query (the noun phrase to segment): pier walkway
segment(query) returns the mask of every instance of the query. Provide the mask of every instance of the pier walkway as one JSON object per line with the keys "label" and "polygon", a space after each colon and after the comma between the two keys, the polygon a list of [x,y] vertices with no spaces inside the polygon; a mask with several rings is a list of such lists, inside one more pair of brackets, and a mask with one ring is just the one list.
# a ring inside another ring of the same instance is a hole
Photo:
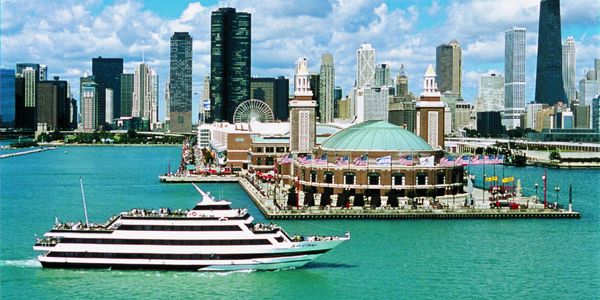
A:
{"label": "pier walkway", "polygon": [[0,159],[8,158],[13,157],[24,155],[41,152],[50,150],[54,150],[58,148],[56,147],[49,147],[47,148],[41,148],[24,151],[11,153],[4,154],[0,155]]}
{"label": "pier walkway", "polygon": [[240,177],[233,175],[214,176],[196,175],[184,176],[166,175],[162,175],[158,177],[161,182],[170,183],[190,183],[194,182],[194,183],[198,182],[207,183],[230,182],[239,182]]}

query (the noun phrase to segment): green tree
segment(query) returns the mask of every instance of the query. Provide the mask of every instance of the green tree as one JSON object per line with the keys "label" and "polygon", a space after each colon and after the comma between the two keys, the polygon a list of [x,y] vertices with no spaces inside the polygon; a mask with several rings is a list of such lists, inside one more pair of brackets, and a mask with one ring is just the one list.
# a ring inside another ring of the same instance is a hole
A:
{"label": "green tree", "polygon": [[559,151],[558,150],[554,150],[550,152],[549,157],[550,160],[555,160],[559,161],[561,160],[561,156]]}

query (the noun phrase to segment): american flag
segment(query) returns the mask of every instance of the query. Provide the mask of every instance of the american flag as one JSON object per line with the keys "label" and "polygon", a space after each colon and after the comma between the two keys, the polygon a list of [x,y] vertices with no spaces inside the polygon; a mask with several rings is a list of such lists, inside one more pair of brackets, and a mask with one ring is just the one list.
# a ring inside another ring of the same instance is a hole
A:
{"label": "american flag", "polygon": [[407,155],[409,156],[401,157],[399,160],[399,161],[401,165],[410,166],[414,165],[414,157],[411,155]]}
{"label": "american flag", "polygon": [[307,155],[305,156],[300,158],[299,160],[301,164],[308,164],[312,162],[312,157],[311,155]]}
{"label": "american flag", "polygon": [[335,164],[339,166],[346,165],[350,164],[349,163],[349,158],[346,154],[346,156],[342,156],[337,158]]}
{"label": "american flag", "polygon": [[326,165],[328,162],[327,154],[323,154],[320,158],[315,160],[314,163],[318,165]]}
{"label": "american flag", "polygon": [[354,159],[353,163],[357,166],[365,166],[367,165],[368,155],[364,154],[366,155],[363,155]]}
{"label": "american flag", "polygon": [[292,154],[287,155],[289,156],[284,156],[280,158],[278,158],[278,164],[288,164],[292,162],[293,161],[293,157]]}
{"label": "american flag", "polygon": [[444,166],[446,167],[450,166],[454,166],[456,162],[456,160],[454,156],[446,156],[448,157],[443,157],[440,161],[440,166]]}
{"label": "american flag", "polygon": [[470,164],[474,165],[478,165],[483,163],[483,156],[479,155],[473,155],[470,160]]}

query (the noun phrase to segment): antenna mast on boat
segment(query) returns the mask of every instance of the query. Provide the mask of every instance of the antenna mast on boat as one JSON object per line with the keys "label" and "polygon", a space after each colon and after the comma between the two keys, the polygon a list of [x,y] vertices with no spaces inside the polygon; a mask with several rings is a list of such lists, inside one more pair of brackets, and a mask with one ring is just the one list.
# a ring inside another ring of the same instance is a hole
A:
{"label": "antenna mast on boat", "polygon": [[86,226],[89,227],[88,216],[86,204],[84,191],[83,186],[82,177],[80,177],[80,185],[82,198],[84,211]]}

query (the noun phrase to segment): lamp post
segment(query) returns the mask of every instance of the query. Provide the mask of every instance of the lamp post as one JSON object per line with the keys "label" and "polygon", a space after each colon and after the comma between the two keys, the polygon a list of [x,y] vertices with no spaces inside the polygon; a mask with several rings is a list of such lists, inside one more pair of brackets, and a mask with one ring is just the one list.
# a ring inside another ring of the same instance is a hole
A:
{"label": "lamp post", "polygon": [[561,188],[557,185],[555,188],[556,194],[556,198],[555,209],[557,209],[558,200],[560,189]]}
{"label": "lamp post", "polygon": [[534,185],[535,187],[536,193],[536,197],[535,199],[537,204],[538,198],[538,183],[535,183]]}
{"label": "lamp post", "polygon": [[450,187],[448,185],[445,189],[446,191],[446,197],[448,195],[450,191]]}

